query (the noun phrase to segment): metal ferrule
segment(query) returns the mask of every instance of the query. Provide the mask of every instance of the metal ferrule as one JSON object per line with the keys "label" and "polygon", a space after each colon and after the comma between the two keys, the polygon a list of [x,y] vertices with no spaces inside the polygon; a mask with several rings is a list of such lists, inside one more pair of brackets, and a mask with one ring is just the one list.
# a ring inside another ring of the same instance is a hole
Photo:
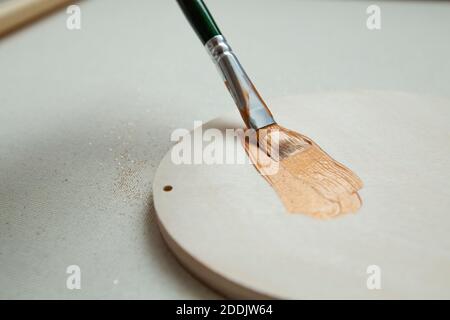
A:
{"label": "metal ferrule", "polygon": [[206,48],[219,70],[227,87],[233,98],[239,110],[244,121],[248,128],[259,129],[275,123],[272,115],[267,106],[261,97],[239,62],[237,58],[223,36],[219,36],[212,37],[205,45]]}

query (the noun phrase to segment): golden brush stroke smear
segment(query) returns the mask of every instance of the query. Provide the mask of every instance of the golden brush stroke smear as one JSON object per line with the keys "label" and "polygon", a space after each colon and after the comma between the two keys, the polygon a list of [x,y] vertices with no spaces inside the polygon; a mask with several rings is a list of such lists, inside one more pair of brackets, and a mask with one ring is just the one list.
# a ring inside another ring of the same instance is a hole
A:
{"label": "golden brush stroke smear", "polygon": [[[278,160],[274,157],[269,157],[258,145],[247,140],[243,141],[245,149],[256,168],[277,192],[287,210],[292,213],[303,213],[318,218],[327,219],[347,213],[355,213],[361,206],[362,202],[357,192],[363,185],[361,180],[350,170],[336,161],[327,154],[315,143],[307,137],[292,131],[279,127],[283,132],[288,134],[300,143],[301,147],[298,151],[285,158]],[[259,135],[259,145],[265,145],[262,140],[269,136]]]}

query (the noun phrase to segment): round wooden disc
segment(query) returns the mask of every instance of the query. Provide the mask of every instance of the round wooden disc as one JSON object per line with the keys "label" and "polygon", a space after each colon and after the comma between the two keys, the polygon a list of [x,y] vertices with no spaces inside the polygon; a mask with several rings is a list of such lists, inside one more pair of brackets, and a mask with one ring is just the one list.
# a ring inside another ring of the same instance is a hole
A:
{"label": "round wooden disc", "polygon": [[[298,96],[281,99],[269,104],[279,124],[307,135],[314,140],[333,157],[355,171],[365,184],[360,193],[364,204],[358,213],[324,221],[301,214],[293,214],[286,212],[276,193],[250,164],[175,165],[169,152],[162,161],[154,181],[154,200],[161,231],[169,246],[184,266],[206,283],[229,297],[238,298],[357,298],[362,299],[391,298],[450,298],[450,101],[443,99],[417,96],[404,93],[357,91]],[[237,128],[243,125],[237,111],[203,125],[195,130]]]}

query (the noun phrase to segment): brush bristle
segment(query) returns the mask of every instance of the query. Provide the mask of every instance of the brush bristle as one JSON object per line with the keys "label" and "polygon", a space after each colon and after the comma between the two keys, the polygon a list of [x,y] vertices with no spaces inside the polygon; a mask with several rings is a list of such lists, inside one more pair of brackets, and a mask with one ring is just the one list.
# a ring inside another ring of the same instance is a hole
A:
{"label": "brush bristle", "polygon": [[306,149],[312,146],[312,142],[306,138],[295,132],[282,127],[276,124],[271,125],[258,130],[258,142],[260,149],[264,151],[268,156],[277,161],[280,161]]}

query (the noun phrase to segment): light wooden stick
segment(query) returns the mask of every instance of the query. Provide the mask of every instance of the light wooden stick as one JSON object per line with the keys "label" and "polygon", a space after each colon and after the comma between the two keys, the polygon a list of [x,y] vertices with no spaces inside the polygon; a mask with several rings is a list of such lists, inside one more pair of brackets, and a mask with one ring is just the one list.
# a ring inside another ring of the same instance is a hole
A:
{"label": "light wooden stick", "polygon": [[39,18],[63,5],[75,1],[71,0],[10,0],[0,4],[0,37],[26,24]]}

